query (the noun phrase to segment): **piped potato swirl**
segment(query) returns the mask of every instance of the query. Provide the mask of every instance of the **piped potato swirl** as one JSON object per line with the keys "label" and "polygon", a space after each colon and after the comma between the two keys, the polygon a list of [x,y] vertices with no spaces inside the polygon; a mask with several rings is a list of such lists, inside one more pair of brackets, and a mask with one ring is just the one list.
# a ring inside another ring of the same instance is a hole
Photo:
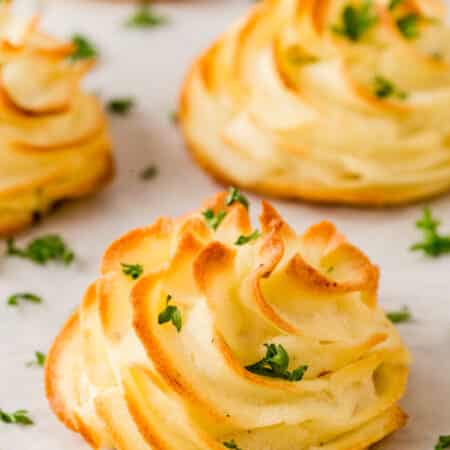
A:
{"label": "piped potato swirl", "polygon": [[414,201],[449,190],[450,184],[450,126],[447,118],[450,112],[450,28],[446,25],[444,5],[436,0],[268,0],[258,2],[246,17],[228,30],[194,63],[183,86],[180,104],[181,125],[189,148],[198,162],[218,179],[270,195],[319,201],[363,205],[392,205]]}
{"label": "piped potato swirl", "polygon": [[47,35],[38,29],[39,16],[20,16],[13,13],[11,2],[5,1],[0,5],[0,235],[9,235],[27,226],[50,211],[62,200],[80,197],[95,191],[112,176],[113,168],[111,149],[104,114],[101,106],[95,96],[84,93],[80,87],[81,80],[94,64],[94,59],[74,59],[75,46]]}
{"label": "piped potato swirl", "polygon": [[397,331],[377,304],[378,269],[329,222],[320,222],[299,236],[269,203],[263,201],[258,232],[252,228],[245,199],[235,191],[216,195],[199,210],[178,219],[160,218],[151,226],[132,231],[110,245],[103,258],[100,278],[89,287],[82,303],[56,339],[46,360],[46,391],[54,412],[69,428],[80,433],[94,449],[114,447],[119,450],[179,449],[188,450],[234,448],[244,450],[346,450],[365,449],[403,425],[406,417],[397,404],[403,394],[407,380],[410,356]]}

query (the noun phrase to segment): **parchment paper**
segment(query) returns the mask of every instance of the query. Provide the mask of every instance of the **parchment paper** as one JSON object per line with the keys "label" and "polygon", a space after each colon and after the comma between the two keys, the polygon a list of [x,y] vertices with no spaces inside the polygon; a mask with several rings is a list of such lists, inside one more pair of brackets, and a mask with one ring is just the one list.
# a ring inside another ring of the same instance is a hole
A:
{"label": "parchment paper", "polygon": [[[159,215],[177,215],[198,206],[200,201],[220,188],[195,166],[185,151],[180,135],[168,118],[169,113],[175,109],[178,90],[185,71],[195,55],[204,48],[235,18],[240,16],[252,3],[247,0],[180,1],[161,4],[157,9],[170,17],[170,25],[146,31],[125,30],[122,25],[133,9],[132,5],[91,1],[61,0],[48,3],[44,20],[45,27],[56,35],[69,37],[74,31],[86,34],[98,46],[101,56],[98,67],[89,78],[86,86],[106,99],[123,96],[134,96],[138,105],[126,118],[112,118],[111,126],[118,173],[114,182],[94,198],[67,206],[38,227],[24,234],[19,243],[25,242],[37,235],[52,232],[60,233],[77,254],[77,262],[68,268],[53,265],[38,267],[25,260],[0,258],[0,408],[9,411],[26,408],[37,424],[29,428],[0,424],[0,450],[80,450],[88,448],[78,437],[65,429],[50,412],[43,394],[42,369],[24,367],[37,349],[45,352],[66,318],[79,303],[84,289],[97,276],[100,257],[109,242],[131,228],[150,223]],[[276,201],[275,205],[299,231],[322,219],[330,219],[381,268],[380,302],[387,309],[396,309],[408,304],[415,317],[414,322],[398,326],[414,356],[414,362],[407,394],[402,403],[410,418],[408,426],[378,446],[384,450],[432,450],[439,434],[450,434],[450,255],[432,261],[407,249],[420,236],[413,226],[424,205],[384,210],[323,207]],[[27,304],[16,309],[6,307],[6,296],[18,291],[30,291],[42,295],[46,302],[42,305]],[[450,233],[450,194],[428,203]],[[154,162],[161,172],[153,181],[141,182],[138,172]],[[255,214],[259,208],[257,196],[250,196]]]}

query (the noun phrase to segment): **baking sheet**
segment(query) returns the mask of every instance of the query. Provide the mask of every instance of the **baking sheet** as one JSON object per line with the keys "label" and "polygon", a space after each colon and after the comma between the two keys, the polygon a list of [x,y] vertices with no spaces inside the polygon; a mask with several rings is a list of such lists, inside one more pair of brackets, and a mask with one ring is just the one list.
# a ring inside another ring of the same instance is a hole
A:
{"label": "baking sheet", "polygon": [[[80,439],[60,425],[50,412],[43,394],[42,369],[24,367],[37,349],[45,352],[67,316],[76,308],[87,285],[97,276],[100,256],[109,242],[131,228],[147,224],[160,215],[177,215],[198,206],[203,199],[221,188],[195,166],[186,153],[178,131],[168,118],[170,112],[175,109],[178,90],[185,71],[193,57],[235,18],[240,16],[252,3],[247,0],[211,0],[164,3],[156,9],[170,17],[169,26],[143,31],[125,29],[121,26],[133,8],[130,4],[61,0],[48,3],[44,20],[45,27],[56,35],[69,37],[74,32],[84,33],[98,46],[101,57],[98,67],[86,82],[88,89],[96,92],[106,101],[112,97],[133,96],[136,100],[136,108],[129,116],[110,119],[118,172],[114,182],[94,198],[67,206],[21,238],[18,242],[25,242],[37,235],[54,232],[62,235],[78,256],[75,264],[67,268],[51,265],[41,268],[26,261],[0,257],[0,408],[10,411],[22,408],[28,409],[36,425],[24,428],[0,423],[0,450],[80,450],[88,448]],[[384,450],[432,450],[439,434],[450,434],[450,255],[433,261],[407,249],[420,236],[413,226],[423,205],[388,210],[314,206],[297,203],[275,201],[275,205],[298,231],[321,219],[330,219],[381,268],[380,302],[387,309],[396,309],[408,304],[415,317],[414,322],[398,326],[414,356],[414,363],[407,394],[402,403],[410,418],[408,426],[377,446]],[[16,309],[5,306],[7,296],[18,291],[31,291],[43,296],[46,302],[42,305],[27,304]],[[450,194],[429,203],[436,215],[443,220],[446,231],[450,232]],[[160,173],[155,179],[144,183],[137,174],[150,164],[158,165]],[[258,198],[250,195],[256,216]]]}

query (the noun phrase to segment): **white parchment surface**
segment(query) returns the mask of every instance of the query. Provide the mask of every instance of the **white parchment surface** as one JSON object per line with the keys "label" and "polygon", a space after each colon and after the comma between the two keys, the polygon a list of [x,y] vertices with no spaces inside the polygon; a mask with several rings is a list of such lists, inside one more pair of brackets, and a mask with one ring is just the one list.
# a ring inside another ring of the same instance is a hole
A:
{"label": "white parchment surface", "polygon": [[[77,254],[77,261],[69,268],[54,266],[38,267],[27,261],[0,256],[0,410],[28,409],[37,424],[27,428],[0,424],[0,450],[82,450],[88,448],[80,439],[60,425],[50,412],[43,394],[42,369],[24,367],[38,349],[45,352],[66,318],[79,303],[84,289],[97,276],[100,257],[108,243],[129,229],[150,223],[159,215],[177,215],[198,206],[200,201],[220,188],[194,165],[186,153],[177,129],[168,119],[169,112],[175,109],[177,95],[184,72],[195,55],[251,5],[250,0],[189,0],[162,3],[157,9],[171,18],[168,26],[144,31],[124,29],[122,24],[134,8],[122,2],[57,0],[47,2],[43,25],[56,35],[69,37],[74,32],[84,33],[98,46],[101,57],[98,67],[86,82],[87,88],[98,93],[106,101],[112,97],[134,96],[137,108],[125,118],[112,118],[111,125],[118,174],[113,183],[95,197],[69,205],[20,238],[21,244],[38,235],[51,232],[61,234]],[[324,207],[277,201],[275,205],[299,232],[320,219],[330,219],[381,268],[380,302],[387,309],[396,309],[408,304],[416,320],[398,327],[415,357],[407,394],[402,403],[410,417],[408,426],[378,446],[384,450],[432,450],[439,434],[450,434],[450,255],[433,261],[409,251],[408,247],[420,237],[414,226],[423,205],[387,210],[378,210]],[[46,299],[43,305],[27,304],[15,309],[6,307],[6,296],[18,291],[32,291]],[[443,222],[443,230],[450,232],[450,194],[428,203]],[[159,167],[160,175],[147,183],[139,179],[138,172],[153,163]],[[250,196],[255,214],[259,198]]]}

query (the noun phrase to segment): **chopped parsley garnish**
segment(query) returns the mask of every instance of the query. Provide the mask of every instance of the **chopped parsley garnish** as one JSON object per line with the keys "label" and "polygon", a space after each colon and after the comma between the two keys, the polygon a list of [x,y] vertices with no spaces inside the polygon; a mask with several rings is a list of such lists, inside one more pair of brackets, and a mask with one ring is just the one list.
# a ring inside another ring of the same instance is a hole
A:
{"label": "chopped parsley garnish", "polygon": [[450,253],[450,235],[444,236],[439,234],[438,229],[440,225],[440,221],[434,219],[429,208],[425,208],[423,211],[423,215],[421,219],[416,222],[416,227],[423,232],[423,241],[415,244],[411,247],[411,250],[416,251],[423,251],[427,256],[436,257],[446,253]]}
{"label": "chopped parsley garnish", "polygon": [[399,18],[396,22],[398,28],[402,35],[407,39],[414,39],[418,37],[420,33],[419,24],[420,26],[420,16],[416,13],[411,13]]}
{"label": "chopped parsley garnish", "polygon": [[73,52],[70,56],[71,61],[76,61],[84,59],[94,58],[98,56],[98,52],[92,43],[84,36],[80,34],[75,34],[72,38],[72,43],[74,44],[75,48]]}
{"label": "chopped parsley garnish", "polygon": [[223,446],[229,449],[242,450],[236,443],[233,438],[232,440],[223,442]]}
{"label": "chopped parsley garnish", "polygon": [[33,421],[28,417],[28,413],[29,414],[27,410],[18,410],[12,413],[7,413],[4,411],[0,409],[0,421],[1,421],[8,424],[29,425],[33,425]]}
{"label": "chopped parsley garnish", "polygon": [[150,180],[154,178],[158,175],[159,171],[157,167],[155,165],[151,165],[141,171],[140,176],[141,179],[146,181]]}
{"label": "chopped parsley garnish", "polygon": [[169,112],[169,119],[171,123],[175,125],[178,124],[179,120],[179,115],[178,111],[174,110]]}
{"label": "chopped parsley garnish", "polygon": [[216,231],[227,214],[226,211],[220,211],[216,215],[212,209],[208,209],[204,211],[203,210],[202,214],[208,226],[215,231]]}
{"label": "chopped parsley garnish", "polygon": [[256,238],[260,237],[260,233],[259,230],[254,230],[251,234],[247,235],[243,235],[239,236],[235,243],[235,245],[240,246],[244,245],[252,241],[258,239]]}
{"label": "chopped parsley garnish", "polygon": [[46,355],[44,353],[37,351],[35,353],[35,360],[31,361],[30,361],[25,365],[28,367],[44,367],[46,359]]}
{"label": "chopped parsley garnish", "polygon": [[138,279],[143,273],[144,269],[142,265],[138,264],[131,264],[121,263],[122,271],[124,274],[130,277],[134,280]]}
{"label": "chopped parsley garnish", "polygon": [[226,205],[229,206],[236,202],[240,202],[243,205],[248,209],[249,207],[249,202],[247,198],[242,194],[241,194],[240,190],[232,186],[229,190],[229,194],[226,200]]}
{"label": "chopped parsley garnish", "polygon": [[169,305],[169,303],[172,299],[171,295],[168,295],[166,301],[166,308],[159,314],[158,321],[159,324],[163,324],[171,322],[177,330],[177,332],[180,332],[182,327],[182,317],[180,311],[177,307],[173,305]]}
{"label": "chopped parsley garnish", "polygon": [[399,323],[408,322],[412,320],[412,315],[409,309],[406,306],[401,309],[397,311],[393,311],[389,312],[386,313],[387,318],[393,323]]}
{"label": "chopped parsley garnish", "polygon": [[42,303],[42,298],[34,294],[25,292],[23,293],[17,293],[13,295],[12,295],[8,298],[7,303],[10,306],[18,306],[20,300],[21,301],[25,301],[33,303]]}
{"label": "chopped parsley garnish", "polygon": [[296,382],[301,381],[308,367],[307,365],[301,365],[291,372],[288,370],[289,364],[289,356],[284,348],[281,344],[264,344],[266,348],[266,355],[261,360],[254,364],[244,367],[249,371],[255,374],[275,378],[280,378],[289,381]]}
{"label": "chopped parsley garnish", "polygon": [[151,28],[160,26],[164,25],[168,23],[167,17],[156,14],[151,7],[150,2],[143,2],[141,6],[134,12],[130,18],[126,21],[125,26],[131,28]]}
{"label": "chopped parsley garnish", "polygon": [[374,80],[374,93],[377,98],[383,99],[391,97],[395,97],[399,99],[403,100],[407,98],[407,93],[397,88],[392,82],[381,76],[376,76]]}
{"label": "chopped parsley garnish", "polygon": [[377,23],[378,19],[377,15],[373,12],[373,4],[371,0],[365,0],[360,6],[350,5],[345,6],[342,12],[341,24],[336,25],[331,28],[336,33],[345,37],[352,41],[356,42]]}
{"label": "chopped parsley garnish", "polygon": [[388,9],[391,11],[392,11],[398,7],[404,0],[390,0],[388,5]]}
{"label": "chopped parsley garnish", "polygon": [[119,98],[113,99],[109,101],[107,107],[108,107],[108,111],[114,114],[121,115],[125,115],[129,113],[130,112],[134,105],[134,99],[130,97],[126,97],[128,98]]}
{"label": "chopped parsley garnish", "polygon": [[450,435],[444,435],[440,436],[438,441],[434,449],[437,450],[441,450],[450,449]]}
{"label": "chopped parsley garnish", "polygon": [[66,265],[69,265],[74,259],[74,253],[66,245],[60,236],[56,235],[46,235],[34,240],[23,249],[16,247],[13,239],[9,239],[7,242],[7,255],[11,256],[15,256],[28,259],[40,265],[44,265],[49,261],[61,262]]}

